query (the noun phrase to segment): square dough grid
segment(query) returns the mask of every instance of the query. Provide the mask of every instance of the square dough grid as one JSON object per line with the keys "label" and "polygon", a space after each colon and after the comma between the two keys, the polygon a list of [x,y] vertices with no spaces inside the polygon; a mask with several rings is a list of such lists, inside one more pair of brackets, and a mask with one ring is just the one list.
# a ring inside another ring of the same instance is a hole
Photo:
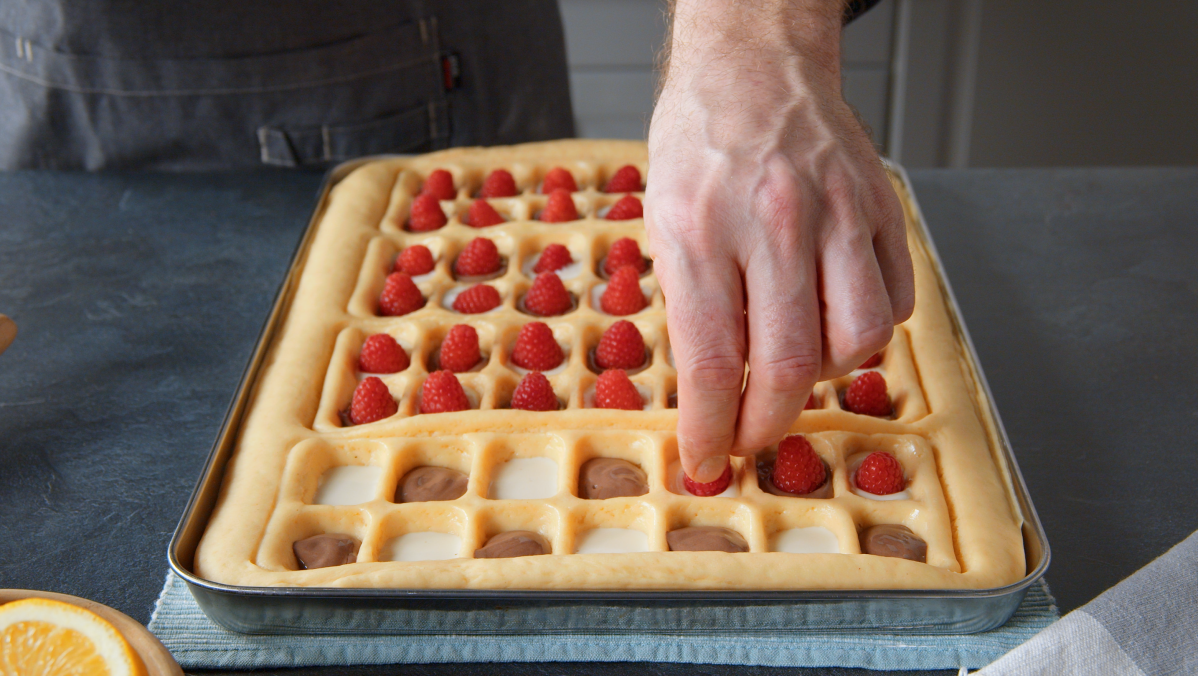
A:
{"label": "square dough grid", "polygon": [[[585,394],[597,379],[585,359],[604,329],[616,321],[593,304],[593,289],[606,283],[598,267],[612,241],[627,235],[646,247],[643,220],[608,221],[595,217],[621,197],[598,191],[616,168],[628,163],[647,171],[643,143],[568,141],[489,149],[462,149],[366,164],[335,187],[304,265],[282,332],[276,337],[238,440],[217,508],[197,552],[197,571],[206,578],[233,584],[420,588],[623,589],[979,588],[1014,582],[1025,573],[1021,537],[988,431],[978,414],[977,387],[962,367],[963,353],[930,260],[910,225],[917,284],[916,315],[897,329],[880,366],[896,409],[892,419],[874,418],[843,411],[839,397],[856,373],[816,386],[817,409],[802,414],[791,431],[805,434],[832,471],[831,499],[778,497],[758,488],[754,458],[734,459],[739,497],[696,498],[671,492],[669,475],[677,468],[676,411],[670,407],[677,383],[666,331],[664,301],[651,269],[641,280],[651,304],[628,318],[641,330],[652,357],[648,367],[630,377],[649,397],[643,413],[588,408]],[[417,398],[432,356],[451,325],[466,323],[477,329],[485,363],[460,377],[475,408],[469,411],[421,416]],[[507,361],[519,327],[530,321],[546,321],[567,356],[566,366],[547,375],[565,409],[539,413],[506,408],[522,372]],[[409,369],[381,377],[400,406],[396,416],[364,425],[343,427],[341,416],[359,379],[356,356],[367,335],[390,333],[412,357]],[[450,268],[457,254],[475,236],[494,240],[508,267],[489,283],[501,292],[501,308],[479,315],[460,315],[442,304],[443,295],[460,286]],[[517,301],[532,283],[528,262],[549,243],[565,244],[582,269],[564,283],[578,299],[577,309],[559,317],[536,318],[519,311]],[[397,253],[416,242],[429,246],[437,262],[433,272],[415,279],[428,304],[405,317],[378,317],[375,303]],[[621,457],[637,463],[648,475],[650,490],[644,497],[586,500],[577,496],[578,467],[591,457]],[[558,464],[558,491],[543,500],[493,500],[487,494],[496,466],[512,457],[549,457]],[[855,495],[849,484],[850,463],[872,450],[888,450],[902,462],[912,499],[878,502]],[[454,501],[396,504],[394,490],[405,472],[422,464],[449,467],[469,474],[467,493]],[[458,197],[441,203],[450,220],[441,230],[420,233],[404,230],[408,209],[429,170],[445,167],[454,177]],[[905,524],[928,543],[927,564],[860,554],[858,531],[875,524]],[[361,541],[357,564],[298,571],[290,543],[317,533],[347,533]],[[370,465],[379,469],[375,492],[358,505],[314,505],[318,482],[325,471],[347,465]],[[544,172],[557,165],[570,169],[581,189],[573,195],[581,220],[554,224],[531,220],[545,202],[537,190]],[[666,532],[689,525],[718,525],[738,531],[750,545],[749,553],[668,552]],[[511,170],[521,194],[489,201],[509,222],[477,230],[460,222],[486,174],[496,167]],[[461,539],[457,558],[441,561],[384,561],[390,540],[417,532],[451,533]],[[534,530],[551,543],[551,555],[515,559],[472,559],[489,536],[512,529]],[[580,535],[592,528],[634,528],[646,534],[648,553],[573,555]],[[783,529],[821,526],[834,533],[841,554],[791,554],[770,551],[771,539]]]}

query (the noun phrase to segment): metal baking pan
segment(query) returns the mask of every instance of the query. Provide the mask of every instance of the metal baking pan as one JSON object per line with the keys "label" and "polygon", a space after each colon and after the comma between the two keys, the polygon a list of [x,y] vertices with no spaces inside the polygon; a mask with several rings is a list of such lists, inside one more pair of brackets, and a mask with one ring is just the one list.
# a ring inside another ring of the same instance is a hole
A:
{"label": "metal baking pan", "polygon": [[967,330],[904,170],[890,163],[913,207],[919,229],[949,303],[950,314],[967,349],[967,358],[984,400],[984,423],[991,427],[1009,471],[1009,489],[1022,515],[1027,575],[1015,584],[982,590],[610,591],[375,589],[234,586],[201,579],[192,572],[193,555],[212,511],[248,400],[269,344],[285,316],[317,225],[324,213],[330,190],[358,166],[381,157],[368,157],[342,164],[329,171],[319,192],[313,216],[296,250],[200,477],[171,540],[168,553],[170,568],[183,579],[206,616],[227,629],[243,633],[502,634],[535,633],[711,633],[734,618],[742,631],[787,633],[829,629],[850,632],[894,630],[928,634],[961,634],[989,630],[1004,624],[1018,608],[1029,588],[1042,578],[1050,562],[1049,544],[1022,477]]}

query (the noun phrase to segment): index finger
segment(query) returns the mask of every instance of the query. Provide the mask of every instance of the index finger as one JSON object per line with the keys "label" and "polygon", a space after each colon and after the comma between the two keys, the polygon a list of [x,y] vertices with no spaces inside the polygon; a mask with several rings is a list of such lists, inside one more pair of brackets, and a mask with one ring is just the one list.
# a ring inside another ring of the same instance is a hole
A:
{"label": "index finger", "polygon": [[686,475],[701,483],[717,480],[726,467],[734,436],[739,401],[744,380],[745,342],[743,292],[739,270],[733,261],[720,257],[680,255],[656,258],[654,266],[663,292],[669,300],[666,307],[670,341],[677,371],[678,417],[677,431],[680,459]]}

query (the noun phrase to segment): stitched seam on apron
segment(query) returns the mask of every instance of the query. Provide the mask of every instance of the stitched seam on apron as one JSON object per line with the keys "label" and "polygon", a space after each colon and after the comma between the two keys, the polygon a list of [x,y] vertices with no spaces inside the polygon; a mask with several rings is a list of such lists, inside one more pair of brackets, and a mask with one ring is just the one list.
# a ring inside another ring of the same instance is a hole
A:
{"label": "stitched seam on apron", "polygon": [[45,87],[78,93],[133,97],[203,96],[208,95],[229,95],[272,92],[318,87],[333,84],[348,82],[415,66],[427,61],[437,62],[437,55],[421,55],[421,57],[382,68],[346,76],[321,80],[268,87],[188,90],[132,91],[78,87],[52,82],[20,72],[0,63],[0,71]]}

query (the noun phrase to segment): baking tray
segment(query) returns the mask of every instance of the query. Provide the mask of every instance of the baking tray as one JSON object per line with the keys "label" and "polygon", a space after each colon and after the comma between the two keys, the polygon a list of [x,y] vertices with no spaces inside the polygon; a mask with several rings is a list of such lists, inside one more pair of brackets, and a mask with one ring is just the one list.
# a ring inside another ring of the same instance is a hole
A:
{"label": "baking tray", "polygon": [[215,502],[243,415],[269,345],[287,312],[317,226],[326,210],[331,189],[357,167],[389,156],[374,156],[346,162],[329,171],[318,193],[314,213],[297,248],[197,483],[168,547],[169,566],[186,584],[204,613],[223,628],[242,633],[496,634],[543,633],[718,633],[732,618],[740,630],[783,633],[836,630],[851,632],[895,630],[929,634],[958,634],[985,631],[1004,624],[1018,608],[1029,588],[1042,578],[1050,562],[1049,545],[1023,479],[973,345],[905,171],[897,164],[887,163],[911,211],[949,305],[950,315],[966,349],[966,362],[980,390],[982,420],[997,443],[1012,498],[1021,514],[1027,575],[1008,586],[979,590],[631,591],[474,590],[253,587],[223,584],[201,579],[192,572],[193,557]]}

